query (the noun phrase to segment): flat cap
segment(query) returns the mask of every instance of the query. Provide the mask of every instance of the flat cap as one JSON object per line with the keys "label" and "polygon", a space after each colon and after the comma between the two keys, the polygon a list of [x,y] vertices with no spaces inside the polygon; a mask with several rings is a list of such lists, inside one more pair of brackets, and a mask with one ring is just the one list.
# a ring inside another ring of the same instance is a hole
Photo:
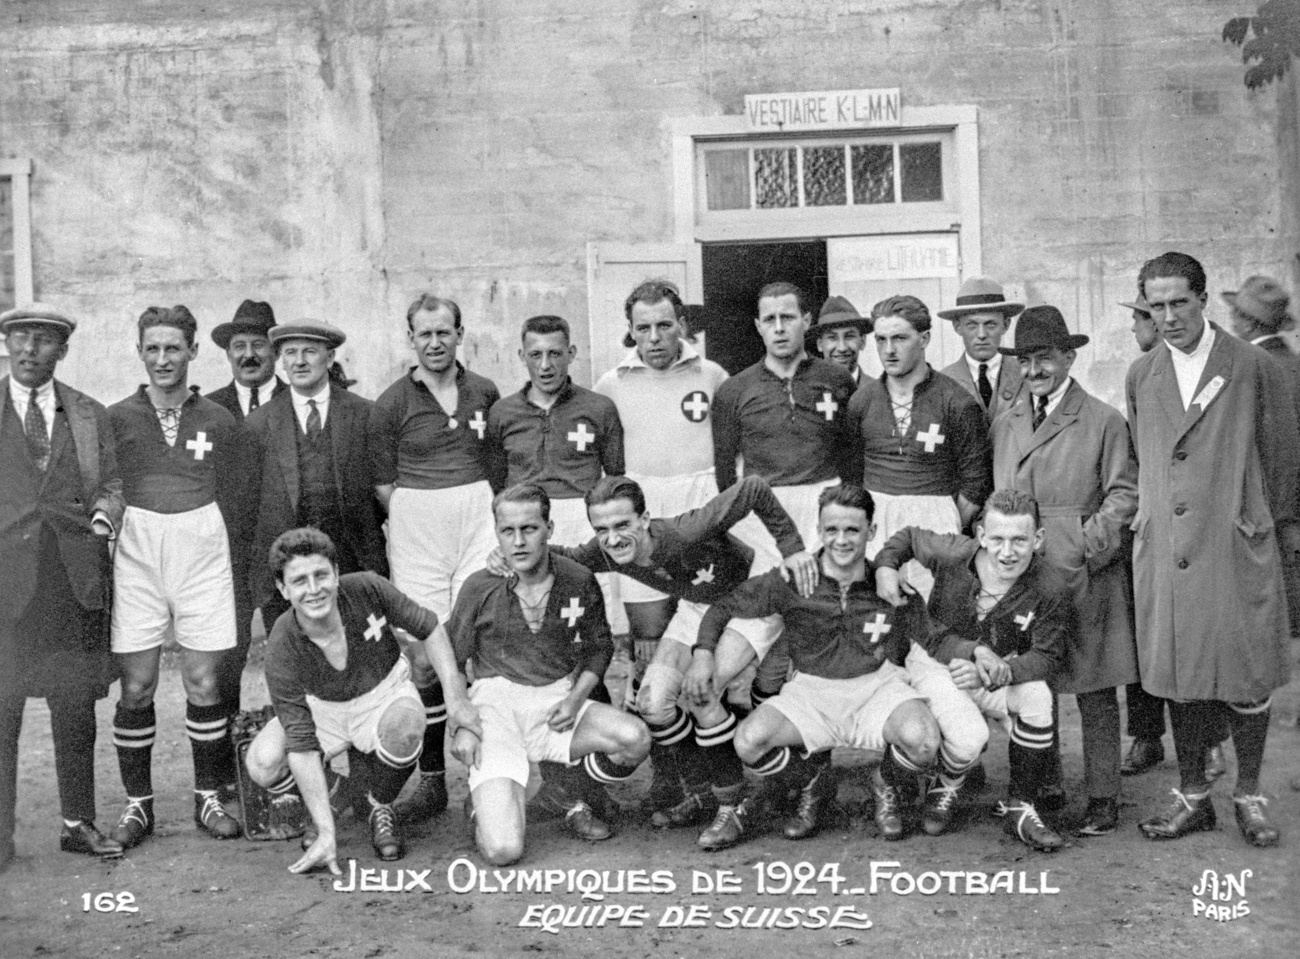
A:
{"label": "flat cap", "polygon": [[287,340],[296,339],[318,340],[326,343],[330,349],[336,349],[346,341],[346,334],[339,329],[323,321],[305,318],[292,323],[280,324],[270,328],[269,337],[272,343],[277,346]]}
{"label": "flat cap", "polygon": [[6,333],[10,324],[43,324],[61,329],[67,337],[76,329],[76,321],[60,310],[48,304],[34,302],[26,305],[13,308],[0,314],[0,333]]}

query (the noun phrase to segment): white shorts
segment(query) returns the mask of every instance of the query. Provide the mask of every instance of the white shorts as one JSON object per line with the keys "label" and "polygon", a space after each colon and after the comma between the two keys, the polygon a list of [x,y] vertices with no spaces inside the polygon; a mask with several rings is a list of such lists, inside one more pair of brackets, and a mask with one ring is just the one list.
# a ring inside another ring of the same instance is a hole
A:
{"label": "white shorts", "polygon": [[[718,494],[714,472],[711,468],[699,472],[666,477],[630,475],[643,489],[649,515],[656,518],[671,518],[704,505]],[[655,602],[669,599],[667,595],[629,577],[621,576],[616,580],[623,603]]]}
{"label": "white shorts", "polygon": [[939,663],[914,641],[907,655],[905,663],[908,682],[925,699],[940,730],[943,742],[944,755],[953,768],[963,768],[977,760],[985,747],[989,738],[988,725],[979,707],[966,692],[957,688],[946,665]]}
{"label": "white shorts", "polygon": [[[555,528],[549,542],[562,546],[577,546],[589,542],[595,534],[588,519],[585,502],[582,498],[570,499],[552,499],[550,503],[550,518]],[[627,618],[622,606],[619,581],[626,578],[613,573],[597,573],[596,577],[601,589],[605,603],[607,620],[614,635],[627,635],[630,630]]]}
{"label": "white shorts", "polygon": [[[781,635],[783,624],[779,616],[771,616],[758,619],[732,619],[726,628],[741,635],[753,648],[758,658],[762,659]],[[678,603],[677,610],[665,630],[662,639],[674,641],[692,649],[697,644],[699,628],[708,605],[682,599]]]}
{"label": "white shorts", "polygon": [[[816,551],[820,545],[818,500],[823,489],[840,484],[838,478],[819,483],[796,486],[777,486],[772,488],[775,495],[792,519],[808,552]],[[755,550],[755,557],[750,575],[758,575],[781,565],[783,560],[776,542],[758,517],[752,513],[731,529],[734,535]]]}
{"label": "white shorts", "polygon": [[[939,533],[959,533],[961,529],[960,515],[953,497],[926,495],[897,495],[870,491],[875,505],[874,522],[875,534],[867,545],[867,557],[872,560],[890,537],[904,528],[913,526]],[[908,580],[928,602],[933,587],[934,576],[919,563],[913,560],[904,565]]]}
{"label": "white shorts", "polygon": [[126,507],[113,564],[113,606],[111,622],[111,650],[115,653],[134,653],[162,646],[170,630],[181,647],[198,651],[219,651],[236,646],[236,620],[233,581],[227,532],[218,505],[211,503],[200,508],[176,514],[157,513],[130,506]]}
{"label": "white shorts", "polygon": [[392,581],[399,590],[436,614],[441,622],[447,621],[461,587],[470,574],[484,567],[488,555],[496,545],[491,508],[493,493],[486,481],[438,490],[395,488],[389,503],[388,547]]}
{"label": "white shorts", "polygon": [[479,767],[469,769],[468,784],[471,792],[480,784],[491,779],[506,778],[527,787],[531,762],[549,761],[571,765],[571,745],[574,733],[591,700],[583,702],[573,727],[564,732],[555,732],[547,725],[547,713],[572,690],[572,680],[567,676],[545,686],[533,687],[520,684],[499,676],[476,680],[469,690],[469,701],[478,709],[483,729]]}
{"label": "white shorts", "polygon": [[326,761],[352,747],[366,753],[375,753],[379,746],[378,728],[381,717],[390,705],[404,698],[410,700],[419,715],[423,715],[424,709],[418,690],[411,680],[409,666],[405,657],[399,657],[387,676],[371,690],[355,699],[341,702],[324,700],[308,695],[306,700],[316,727],[316,735]]}
{"label": "white shorts", "polygon": [[811,753],[839,746],[883,752],[885,745],[883,729],[891,714],[902,703],[923,698],[907,684],[905,671],[886,660],[874,673],[849,679],[829,679],[798,672],[784,685],[779,694],[763,704],[779,710],[799,732],[806,750]]}
{"label": "white shorts", "polygon": [[1032,681],[1024,683],[1001,687],[995,690],[982,689],[966,691],[971,699],[984,715],[996,721],[1010,734],[1012,724],[1011,717],[1016,716],[1028,725],[1043,728],[1053,726],[1053,713],[1052,692],[1045,681]]}

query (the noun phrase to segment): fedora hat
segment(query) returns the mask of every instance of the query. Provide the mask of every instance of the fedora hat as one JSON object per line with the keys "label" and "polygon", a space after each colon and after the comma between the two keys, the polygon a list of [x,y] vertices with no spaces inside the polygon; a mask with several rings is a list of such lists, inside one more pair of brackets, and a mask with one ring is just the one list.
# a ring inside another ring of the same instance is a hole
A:
{"label": "fedora hat", "polygon": [[1149,319],[1152,315],[1152,312],[1143,295],[1139,294],[1136,300],[1132,301],[1119,301],[1118,305],[1133,311],[1139,312],[1145,314]]}
{"label": "fedora hat", "polygon": [[37,324],[49,326],[57,329],[66,337],[70,336],[77,326],[76,321],[51,305],[38,302],[34,302],[23,306],[10,309],[0,314],[0,334],[7,333],[9,325],[24,324]]}
{"label": "fedora hat", "polygon": [[1063,316],[1057,308],[1049,305],[1026,308],[1018,319],[1013,348],[999,347],[999,353],[1009,356],[1025,356],[1037,350],[1056,348],[1064,350],[1074,350],[1087,344],[1090,337],[1080,334],[1070,334]]}
{"label": "fedora hat", "polygon": [[831,296],[824,303],[815,324],[810,327],[807,336],[812,339],[829,330],[844,327],[853,327],[863,332],[869,331],[872,325],[872,320],[861,316],[849,300],[841,296]]}
{"label": "fedora hat", "polygon": [[1221,294],[1222,299],[1235,309],[1253,320],[1261,326],[1274,331],[1292,328],[1296,324],[1287,309],[1290,299],[1289,295],[1275,279],[1259,275],[1248,277],[1238,291],[1226,291]]}
{"label": "fedora hat", "polygon": [[346,341],[346,334],[341,330],[325,322],[313,319],[303,319],[294,323],[276,325],[269,334],[272,344],[278,347],[284,341],[294,339],[305,339],[323,341],[331,349],[336,349]]}
{"label": "fedora hat", "polygon": [[1005,299],[1003,287],[993,279],[986,277],[972,277],[963,282],[956,298],[955,306],[937,313],[939,317],[952,320],[974,313],[1002,313],[1008,320],[1025,310],[1024,304],[1009,302]]}
{"label": "fedora hat", "polygon": [[223,350],[227,348],[232,337],[241,333],[252,333],[269,337],[270,328],[277,324],[272,308],[268,303],[246,299],[238,307],[232,320],[219,325],[212,330],[211,337],[215,344]]}

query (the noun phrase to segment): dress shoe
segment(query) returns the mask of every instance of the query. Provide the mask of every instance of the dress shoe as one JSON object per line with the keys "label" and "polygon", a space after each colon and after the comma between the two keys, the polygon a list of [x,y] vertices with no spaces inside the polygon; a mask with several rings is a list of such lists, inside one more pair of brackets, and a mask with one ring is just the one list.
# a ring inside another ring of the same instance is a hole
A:
{"label": "dress shoe", "polygon": [[964,783],[965,777],[948,778],[940,776],[927,790],[921,813],[922,827],[927,836],[940,836],[950,827],[958,797]]}
{"label": "dress shoe", "polygon": [[62,851],[88,855],[106,859],[120,858],[125,851],[122,844],[102,835],[92,821],[82,821],[73,827],[64,823],[60,836],[60,847]]}
{"label": "dress shoe", "polygon": [[401,822],[407,824],[424,822],[444,811],[448,804],[448,795],[445,782],[445,772],[419,772],[417,785],[407,798],[395,804],[395,810]]}
{"label": "dress shoe", "polygon": [[568,810],[565,815],[565,825],[569,832],[576,837],[585,841],[594,842],[602,841],[610,838],[613,834],[609,826],[595,815],[590,806],[585,802],[579,801]]}
{"label": "dress shoe", "polygon": [[1268,801],[1262,794],[1253,796],[1234,796],[1235,813],[1238,826],[1243,836],[1251,845],[1264,848],[1276,845],[1280,838],[1279,832],[1268,820],[1264,808]]}
{"label": "dress shoe", "polygon": [[1080,836],[1100,836],[1109,834],[1115,831],[1118,825],[1118,805],[1117,800],[1110,798],[1090,798],[1085,811],[1084,820],[1078,831]]}
{"label": "dress shoe", "polygon": [[382,804],[372,801],[369,816],[372,846],[379,859],[383,861],[395,861],[401,859],[403,854],[403,844],[398,830],[397,817],[391,804]]}
{"label": "dress shoe", "polygon": [[1207,793],[1197,797],[1188,797],[1175,788],[1172,792],[1175,799],[1166,811],[1143,821],[1139,827],[1146,837],[1154,840],[1179,838],[1194,832],[1213,830],[1216,826],[1216,817],[1213,804]]}
{"label": "dress shoe", "polygon": [[718,802],[711,789],[697,792],[688,792],[680,802],[666,809],[657,810],[652,814],[651,823],[655,828],[674,828],[698,825],[709,820],[718,811]]}
{"label": "dress shoe", "polygon": [[1121,765],[1120,770],[1121,775],[1128,776],[1138,775],[1151,769],[1163,761],[1165,754],[1163,743],[1158,739],[1134,739]]}
{"label": "dress shoe", "polygon": [[195,801],[195,812],[194,816],[196,825],[214,838],[223,839],[237,838],[241,831],[238,822],[227,813],[221,804],[215,790],[196,791],[194,795]]}
{"label": "dress shoe", "polygon": [[111,832],[111,838],[125,849],[132,849],[154,832],[154,821],[152,797],[144,799],[128,799],[127,804],[117,824]]}
{"label": "dress shoe", "polygon": [[1222,743],[1207,748],[1205,756],[1205,776],[1207,783],[1212,783],[1223,777],[1228,769]]}
{"label": "dress shoe", "polygon": [[906,834],[901,812],[901,799],[897,787],[884,781],[878,765],[871,774],[869,781],[875,802],[874,819],[883,839],[890,841],[902,840]]}
{"label": "dress shoe", "polygon": [[725,803],[720,805],[712,823],[701,832],[697,839],[697,845],[707,851],[719,851],[735,845],[740,842],[755,816],[756,804],[753,797],[746,797],[735,804]]}
{"label": "dress shoe", "polygon": [[825,799],[826,787],[831,778],[826,770],[820,770],[808,783],[799,790],[799,796],[796,808],[783,825],[783,833],[787,839],[798,840],[811,837],[818,832],[821,807]]}
{"label": "dress shoe", "polygon": [[1030,847],[1041,852],[1055,852],[1065,845],[1061,836],[1043,822],[1033,804],[1022,800],[1013,800],[999,804],[998,815],[1005,817],[1004,830]]}

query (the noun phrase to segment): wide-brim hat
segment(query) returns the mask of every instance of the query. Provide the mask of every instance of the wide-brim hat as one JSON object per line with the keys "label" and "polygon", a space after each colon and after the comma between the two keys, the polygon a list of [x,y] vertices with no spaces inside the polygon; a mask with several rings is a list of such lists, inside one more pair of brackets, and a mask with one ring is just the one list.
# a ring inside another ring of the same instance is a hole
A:
{"label": "wide-brim hat", "polygon": [[7,333],[9,325],[24,324],[40,324],[59,329],[66,337],[76,330],[76,321],[54,306],[38,302],[34,302],[26,305],[13,308],[0,314],[0,334]]}
{"label": "wide-brim hat", "polygon": [[268,303],[246,299],[239,305],[232,320],[215,327],[211,333],[212,340],[221,349],[227,349],[230,341],[235,335],[242,333],[252,333],[269,337],[271,327],[277,325],[273,310]]}
{"label": "wide-brim hat", "polygon": [[871,329],[872,321],[861,316],[853,305],[847,298],[840,296],[831,296],[824,303],[815,324],[811,326],[807,334],[808,338],[813,339],[830,330],[845,327],[853,327],[865,333]]}
{"label": "wide-brim hat", "polygon": [[1153,314],[1149,305],[1145,300],[1143,296],[1139,295],[1137,299],[1133,301],[1119,301],[1118,305],[1133,311],[1144,313],[1149,319]]}
{"label": "wide-brim hat", "polygon": [[311,319],[303,319],[293,323],[276,325],[269,334],[272,344],[278,346],[287,340],[296,339],[316,340],[326,343],[330,349],[336,349],[346,341],[346,335],[342,330],[322,321]]}
{"label": "wide-brim hat", "polygon": [[1263,326],[1272,330],[1291,329],[1296,324],[1288,311],[1290,296],[1276,280],[1265,276],[1256,275],[1248,278],[1237,291],[1223,291],[1221,297],[1229,305]]}
{"label": "wide-brim hat", "polygon": [[937,312],[938,317],[952,320],[974,313],[1002,313],[1008,320],[1022,312],[1025,308],[1024,304],[1007,301],[1002,286],[993,279],[986,277],[973,277],[966,280],[959,289],[954,307]]}
{"label": "wide-brim hat", "polygon": [[1070,334],[1063,316],[1057,308],[1048,305],[1025,308],[1017,323],[1013,348],[999,347],[999,353],[1009,356],[1025,356],[1038,350],[1056,348],[1064,350],[1075,350],[1087,344],[1090,337],[1080,334]]}

